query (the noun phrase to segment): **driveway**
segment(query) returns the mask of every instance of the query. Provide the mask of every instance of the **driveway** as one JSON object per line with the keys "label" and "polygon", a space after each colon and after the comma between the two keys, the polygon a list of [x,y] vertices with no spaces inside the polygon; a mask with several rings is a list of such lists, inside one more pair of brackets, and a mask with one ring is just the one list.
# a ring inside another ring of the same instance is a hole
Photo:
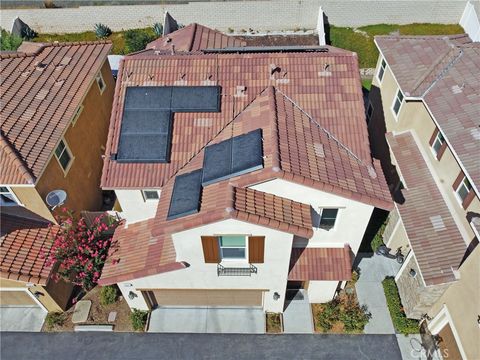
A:
{"label": "driveway", "polygon": [[304,290],[299,290],[293,298],[288,303],[283,315],[284,333],[289,334],[299,333],[310,334],[314,332],[313,318],[312,313],[311,305],[308,299],[308,293]]}
{"label": "driveway", "polygon": [[180,308],[166,307],[153,310],[151,314],[150,323],[148,332],[177,333],[239,333],[262,334],[265,332],[265,314],[262,309],[250,308]]}
{"label": "driveway", "polygon": [[297,360],[304,359],[379,360],[402,360],[395,335],[254,335],[232,334],[174,334],[98,333],[3,333],[1,339],[1,350],[2,360],[10,360],[23,359],[27,360],[62,359],[88,360],[97,359],[107,360],[156,359],[187,359],[191,360],[202,359],[234,359],[293,359]]}
{"label": "driveway", "polygon": [[5,306],[0,308],[0,331],[22,331],[37,332],[41,331],[47,312],[42,309],[38,306]]}

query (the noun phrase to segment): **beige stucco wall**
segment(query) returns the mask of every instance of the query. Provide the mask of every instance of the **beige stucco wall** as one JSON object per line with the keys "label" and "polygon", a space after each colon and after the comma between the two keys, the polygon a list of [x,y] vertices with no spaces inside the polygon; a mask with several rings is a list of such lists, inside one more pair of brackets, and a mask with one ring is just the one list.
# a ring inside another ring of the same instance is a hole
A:
{"label": "beige stucco wall", "polygon": [[466,354],[468,359],[480,359],[480,328],[476,320],[480,314],[480,246],[477,246],[470,256],[465,261],[460,268],[460,280],[450,286],[440,299],[432,307],[429,312],[430,317],[435,317],[445,304],[448,309],[456,330],[460,337],[461,345]]}
{"label": "beige stucco wall", "polygon": [[44,200],[40,196],[36,188],[32,186],[33,187],[13,187],[12,185],[11,189],[17,197],[23,206],[35,213],[50,221],[54,221],[54,217],[47,206]]}

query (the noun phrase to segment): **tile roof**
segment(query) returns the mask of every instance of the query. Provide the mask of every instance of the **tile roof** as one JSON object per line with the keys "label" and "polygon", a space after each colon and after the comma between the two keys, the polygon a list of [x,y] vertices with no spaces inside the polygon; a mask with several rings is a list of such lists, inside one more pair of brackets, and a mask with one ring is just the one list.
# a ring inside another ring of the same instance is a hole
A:
{"label": "tile roof", "polygon": [[466,34],[446,37],[437,36],[427,37],[375,37],[377,44],[384,55],[400,86],[407,96],[421,97],[424,101],[441,129],[448,142],[464,167],[478,193],[480,184],[480,162],[477,157],[480,152],[480,43],[472,43]]}
{"label": "tile roof", "polygon": [[[106,284],[129,280],[136,277],[151,275],[166,263],[173,265],[177,260],[172,241],[171,234],[210,223],[232,218],[272,228],[302,237],[311,238],[312,232],[310,206],[246,188],[251,185],[276,178],[281,178],[345,196],[350,196],[360,201],[369,201],[385,208],[391,207],[391,202],[389,192],[382,174],[372,177],[367,167],[342,145],[296,106],[293,102],[272,87],[268,87],[249,104],[241,113],[228,123],[208,144],[217,143],[232,137],[262,128],[263,143],[264,168],[204,187],[202,193],[199,213],[172,220],[167,220],[175,176],[191,172],[203,167],[204,147],[164,185],[160,199],[156,216],[154,219],[131,225],[125,230],[117,229],[115,236],[117,242],[116,253],[111,255],[104,268],[101,283]],[[303,163],[298,169],[289,165],[295,161],[285,156],[291,152],[278,145],[287,142],[298,151],[293,154],[314,152],[313,144],[303,129],[311,129],[313,139],[323,146],[325,157],[320,156],[317,163],[313,158],[307,157],[312,164],[312,171],[318,178],[318,182],[305,178],[300,171],[304,167]],[[347,188],[354,183],[361,178],[360,184],[370,184],[361,190],[372,189],[370,195],[355,193]],[[342,178],[337,178],[335,186],[330,185],[336,176],[348,176],[353,176],[345,185]],[[146,234],[124,234],[132,227],[140,229]],[[289,166],[288,171],[282,168]],[[297,124],[292,127],[287,124]]]}
{"label": "tile roof", "polygon": [[242,47],[246,45],[246,42],[236,39],[235,37],[226,35],[219,31],[194,23],[153,41],[146,45],[146,50],[185,52],[194,52],[206,49],[216,49],[228,47]]}
{"label": "tile roof", "polygon": [[[69,124],[82,98],[90,86],[105,60],[112,46],[109,42],[94,42],[62,43],[44,44],[40,47],[23,47],[24,51],[37,49],[33,52],[19,52],[12,54],[0,54],[1,80],[0,85],[1,137],[1,165],[2,169],[1,184],[28,184],[37,179],[46,165],[54,148]],[[19,170],[12,165],[18,163]]]}
{"label": "tile roof", "polygon": [[392,151],[396,162],[401,171],[406,189],[401,190],[405,202],[396,205],[400,215],[422,275],[426,285],[432,285],[455,281],[454,270],[458,269],[465,254],[467,247],[443,197],[433,178],[412,134],[409,132],[396,135],[387,133],[387,140]]}
{"label": "tile roof", "polygon": [[352,261],[350,246],[346,245],[341,248],[292,248],[288,278],[288,280],[293,281],[321,280],[326,281],[344,281],[351,280],[352,274]]}
{"label": "tile roof", "polygon": [[[357,157],[370,164],[371,160],[356,54],[327,46],[328,52],[274,53],[143,55],[139,54],[128,56],[122,62],[115,95],[101,186],[107,189],[132,188],[160,188],[233,118],[237,115],[262,91],[269,85],[273,85],[294,101],[302,109],[327,129]],[[126,86],[151,86],[174,85],[218,85],[222,88],[220,113],[175,113],[174,123],[170,163],[120,163],[110,158],[117,153]]]}
{"label": "tile roof", "polygon": [[1,227],[0,276],[6,279],[16,280],[38,284],[45,285],[51,273],[52,267],[46,264],[46,260],[54,232],[58,230],[58,226],[49,227],[49,222],[36,220],[6,213],[2,210],[1,215]]}

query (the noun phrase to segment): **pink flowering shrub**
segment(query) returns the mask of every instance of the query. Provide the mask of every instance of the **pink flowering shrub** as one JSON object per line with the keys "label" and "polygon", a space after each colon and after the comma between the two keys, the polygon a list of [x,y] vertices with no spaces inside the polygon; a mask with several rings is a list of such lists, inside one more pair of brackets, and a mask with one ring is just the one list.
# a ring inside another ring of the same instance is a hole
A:
{"label": "pink flowering shrub", "polygon": [[113,229],[117,224],[111,217],[104,215],[97,217],[89,227],[84,218],[75,219],[70,211],[63,209],[63,214],[56,218],[61,230],[54,236],[52,245],[47,258],[47,266],[58,264],[59,265],[57,273],[55,274],[56,280],[60,277],[77,285],[88,291],[96,285],[100,277],[102,269],[107,257],[110,244],[111,246]]}

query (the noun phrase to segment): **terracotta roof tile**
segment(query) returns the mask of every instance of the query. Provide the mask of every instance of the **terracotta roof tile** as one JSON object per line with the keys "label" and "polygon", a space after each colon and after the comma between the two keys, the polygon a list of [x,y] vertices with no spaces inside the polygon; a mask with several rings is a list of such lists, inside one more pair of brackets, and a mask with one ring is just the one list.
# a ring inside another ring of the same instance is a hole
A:
{"label": "terracotta roof tile", "polygon": [[350,247],[346,245],[341,248],[292,248],[288,280],[295,281],[319,280],[328,281],[344,281],[351,280],[352,272],[352,260]]}
{"label": "terracotta roof tile", "polygon": [[467,247],[457,226],[445,202],[411,133],[403,133],[395,136],[388,132],[387,139],[405,183],[406,189],[401,191],[404,198],[404,204],[396,204],[422,275],[426,285],[431,285],[455,281],[454,270],[458,269],[465,254]]}
{"label": "terracotta roof tile", "polygon": [[[1,125],[2,140],[1,145],[1,164],[2,170],[1,183],[10,184],[29,184],[40,175],[57,143],[63,134],[80,102],[105,60],[112,46],[109,42],[80,42],[78,43],[65,43],[45,44],[36,48],[36,52],[0,55],[1,80],[0,87],[0,110],[2,114]],[[14,163],[21,164],[21,169],[12,168]],[[64,61],[69,58],[68,64]]]}
{"label": "terracotta roof tile", "polygon": [[1,277],[6,279],[17,280],[45,285],[51,273],[52,267],[46,264],[46,260],[51,244],[51,239],[54,233],[59,230],[58,226],[49,227],[49,222],[30,219],[7,214],[2,211],[1,216],[1,230],[0,273]]}

